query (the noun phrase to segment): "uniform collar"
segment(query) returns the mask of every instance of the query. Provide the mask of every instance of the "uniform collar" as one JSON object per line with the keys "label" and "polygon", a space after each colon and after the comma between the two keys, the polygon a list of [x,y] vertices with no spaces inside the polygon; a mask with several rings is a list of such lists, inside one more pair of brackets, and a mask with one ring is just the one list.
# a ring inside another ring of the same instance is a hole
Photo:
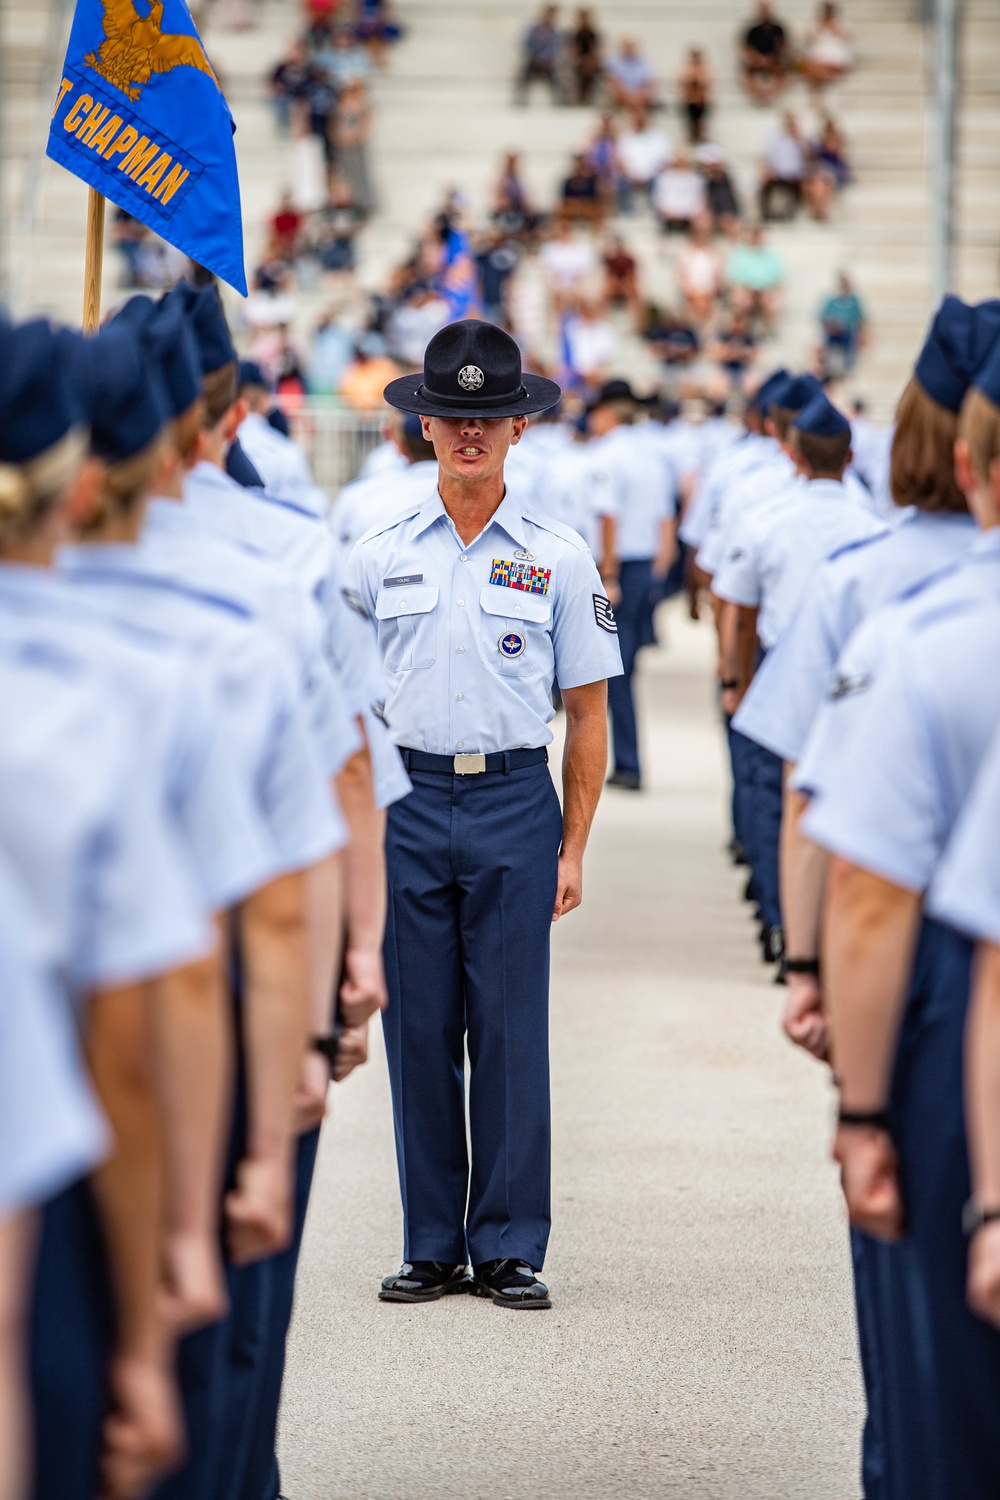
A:
{"label": "uniform collar", "polygon": [[16,600],[28,604],[35,600],[65,600],[65,580],[61,579],[57,567],[50,568],[8,561],[0,561],[0,597]]}
{"label": "uniform collar", "polygon": [[973,544],[971,550],[977,554],[992,555],[1000,551],[1000,526],[984,530]]}
{"label": "uniform collar", "polygon": [[[148,504],[139,543],[146,541],[150,537],[173,536],[190,536],[193,529],[203,529],[203,523],[200,523],[195,511],[184,503],[171,499],[154,498]],[[205,467],[211,469],[209,465],[199,465],[198,468]]]}
{"label": "uniform collar", "polygon": [[[525,548],[527,544],[522,510],[508,487],[500,504],[481,534],[485,535],[493,525],[499,525],[519,547]],[[442,517],[449,519],[439,492],[435,491],[434,495],[421,505],[417,513],[418,520],[414,535],[419,536]]]}

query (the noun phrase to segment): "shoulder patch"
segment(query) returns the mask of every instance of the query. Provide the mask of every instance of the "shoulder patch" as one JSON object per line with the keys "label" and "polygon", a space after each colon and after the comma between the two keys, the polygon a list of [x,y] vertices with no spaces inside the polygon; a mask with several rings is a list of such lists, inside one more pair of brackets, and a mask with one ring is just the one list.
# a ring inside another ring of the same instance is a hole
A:
{"label": "shoulder patch", "polygon": [[594,593],[593,600],[596,623],[602,629],[610,633],[618,634],[618,627],[615,618],[613,608],[609,600],[605,595]]}
{"label": "shoulder patch", "polygon": [[741,561],[746,557],[746,553],[744,549],[740,547],[736,547],[730,552],[729,561],[735,563]]}
{"label": "shoulder patch", "polygon": [[353,611],[366,621],[370,621],[370,616],[365,606],[361,594],[352,588],[343,587],[340,592],[345,601]]}
{"label": "shoulder patch", "polygon": [[856,695],[864,691],[871,685],[872,679],[870,674],[866,673],[849,674],[836,673],[831,683],[828,696],[831,701],[839,701],[847,697]]}

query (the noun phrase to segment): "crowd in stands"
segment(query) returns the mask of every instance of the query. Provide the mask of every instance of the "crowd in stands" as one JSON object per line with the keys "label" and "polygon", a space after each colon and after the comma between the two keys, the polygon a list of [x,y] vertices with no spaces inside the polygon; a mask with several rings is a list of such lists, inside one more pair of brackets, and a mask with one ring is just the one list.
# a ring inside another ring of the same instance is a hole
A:
{"label": "crowd in stands", "polygon": [[[332,395],[361,410],[380,408],[380,382],[419,364],[428,339],[449,320],[475,314],[511,330],[529,364],[552,375],[582,400],[608,378],[637,339],[645,346],[668,396],[690,386],[692,375],[739,394],[762,360],[761,346],[779,331],[788,269],[767,230],[804,214],[822,224],[851,180],[849,144],[827,101],[827,91],[853,67],[852,41],[834,3],[821,3],[813,23],[799,39],[765,0],[735,38],[735,72],[752,104],[775,111],[754,181],[743,180],[713,134],[719,111],[715,60],[697,44],[688,47],[672,80],[661,75],[635,37],[608,38],[597,10],[581,9],[565,20],[556,6],[545,6],[520,39],[513,91],[515,105],[549,106],[593,109],[550,202],[538,201],[517,152],[504,154],[481,217],[474,216],[462,190],[450,190],[377,292],[358,278],[358,239],[379,203],[368,151],[373,122],[370,84],[401,32],[385,0],[305,0],[299,32],[266,79],[277,132],[286,145],[286,189],[270,218],[248,308],[252,355],[281,392]],[[864,310],[846,274],[820,307],[815,368],[832,379],[851,374],[868,335]],[[154,284],[162,270],[123,215],[118,239],[132,285]],[[293,338],[299,291],[330,295],[308,341]],[[813,125],[782,98],[797,79],[806,84]],[[663,236],[651,262],[649,227]],[[665,293],[664,264],[673,284]]]}

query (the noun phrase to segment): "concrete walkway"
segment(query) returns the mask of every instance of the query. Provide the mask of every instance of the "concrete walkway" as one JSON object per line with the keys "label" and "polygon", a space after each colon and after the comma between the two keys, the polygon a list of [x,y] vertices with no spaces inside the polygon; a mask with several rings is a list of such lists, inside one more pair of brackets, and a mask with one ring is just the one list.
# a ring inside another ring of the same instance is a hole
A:
{"label": "concrete walkway", "polygon": [[401,1235],[387,1076],[379,1040],[370,1066],[337,1092],[320,1159],[291,1341],[281,1445],[284,1491],[293,1500],[631,1500],[682,1496],[689,1500],[855,1500],[861,1402],[851,1311],[846,1232],[828,1152],[830,1096],[822,1070],[786,1045],[778,1032],[781,997],[755,962],[749,922],[737,899],[741,880],[722,855],[724,783],[720,739],[710,697],[710,630],[689,624],[675,605],[666,615],[667,648],[646,654],[643,687],[650,787],[644,796],[606,794],[589,853],[585,905],[556,929],[553,984],[554,1226],[546,1272],[556,1302],[552,1311],[521,1316],[466,1297],[421,1307],[378,1304],[377,1281],[398,1264]]}

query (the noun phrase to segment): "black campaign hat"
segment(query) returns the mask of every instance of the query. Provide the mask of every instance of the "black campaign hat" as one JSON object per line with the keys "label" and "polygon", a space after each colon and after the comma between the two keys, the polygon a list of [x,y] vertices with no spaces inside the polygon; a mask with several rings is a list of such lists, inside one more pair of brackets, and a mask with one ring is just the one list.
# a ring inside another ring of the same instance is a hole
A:
{"label": "black campaign hat", "polygon": [[386,401],[397,408],[420,415],[459,418],[466,416],[502,418],[538,413],[556,405],[561,398],[560,386],[548,379],[522,372],[518,344],[503,330],[484,321],[469,319],[448,324],[433,337],[425,350],[423,375],[413,374],[391,381],[384,391]]}

